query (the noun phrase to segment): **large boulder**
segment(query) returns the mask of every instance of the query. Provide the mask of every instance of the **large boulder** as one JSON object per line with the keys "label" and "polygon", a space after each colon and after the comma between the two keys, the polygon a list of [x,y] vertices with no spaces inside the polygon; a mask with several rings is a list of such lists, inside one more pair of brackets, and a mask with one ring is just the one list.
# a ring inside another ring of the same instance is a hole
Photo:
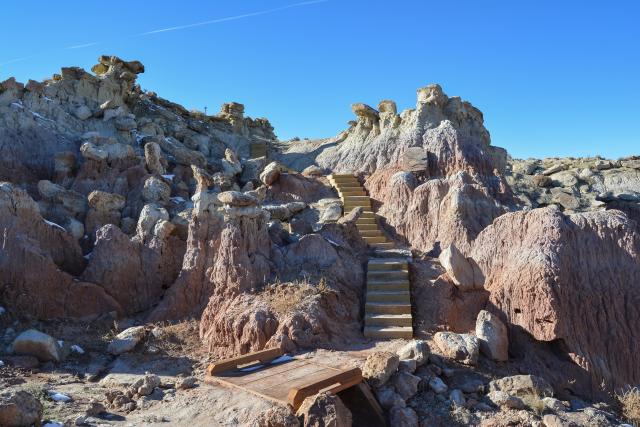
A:
{"label": "large boulder", "polygon": [[372,386],[377,387],[383,386],[397,370],[399,365],[399,358],[396,354],[388,352],[379,351],[373,353],[368,356],[362,368],[362,375]]}
{"label": "large boulder", "polygon": [[109,344],[107,350],[114,355],[119,355],[131,351],[146,337],[146,329],[142,326],[134,326],[126,329],[118,334]]}
{"label": "large boulder", "polygon": [[339,397],[334,394],[323,392],[305,399],[297,412],[298,417],[302,420],[301,425],[305,427],[350,427],[352,424],[352,415],[348,408],[343,404]]}
{"label": "large boulder", "polygon": [[460,334],[449,332],[437,332],[434,336],[434,341],[444,356],[466,364],[475,365],[477,362],[479,354],[479,344],[478,340],[475,336],[468,334]]}
{"label": "large boulder", "polygon": [[507,328],[501,320],[495,315],[485,310],[481,310],[478,316],[476,324],[476,335],[480,344],[480,350],[488,357],[497,361],[508,361],[508,333]]}
{"label": "large boulder", "polygon": [[488,392],[501,391],[513,396],[523,397],[530,396],[536,396],[540,398],[553,396],[553,390],[547,381],[539,377],[531,375],[516,375],[514,376],[506,377],[496,380],[491,381],[488,386]]}
{"label": "large boulder", "polygon": [[[640,353],[640,287],[636,286],[640,271],[640,239],[634,222],[621,212],[612,210],[565,215],[556,208],[551,207],[503,215],[478,235],[471,254],[485,275],[485,287],[490,293],[490,302],[511,326],[511,342],[516,338],[519,342],[511,348],[530,365],[533,373],[550,375],[556,390],[571,390],[576,393],[599,394],[603,389],[611,390],[640,382],[640,365],[625,355]],[[536,350],[542,344],[530,343],[530,336],[554,349],[541,355]]]}
{"label": "large boulder", "polygon": [[34,329],[31,329],[23,332],[15,338],[12,345],[14,353],[21,355],[35,356],[41,361],[53,361],[58,362],[63,359],[63,354],[61,346],[58,343],[56,339],[46,334]]}
{"label": "large boulder", "polygon": [[472,260],[465,257],[458,249],[455,244],[451,244],[441,252],[439,259],[440,263],[445,269],[449,277],[453,282],[457,286],[462,290],[469,290],[482,288],[483,282],[483,278],[480,271]]}
{"label": "large boulder", "polygon": [[280,165],[276,162],[270,162],[264,169],[260,174],[260,179],[263,184],[270,186],[277,181],[280,176],[282,169]]}
{"label": "large boulder", "polygon": [[0,426],[7,427],[40,426],[43,413],[43,407],[39,400],[28,392],[20,390],[20,391],[3,392],[0,396]]}

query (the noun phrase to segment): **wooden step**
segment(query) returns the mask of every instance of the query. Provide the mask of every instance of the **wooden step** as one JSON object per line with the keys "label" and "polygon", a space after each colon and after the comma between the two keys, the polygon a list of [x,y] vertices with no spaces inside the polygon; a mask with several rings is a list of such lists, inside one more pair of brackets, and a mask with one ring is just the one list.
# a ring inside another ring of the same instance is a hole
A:
{"label": "wooden step", "polygon": [[366,196],[368,197],[367,193],[364,190],[360,189],[351,189],[345,190],[339,189],[338,192],[339,196],[343,199],[350,196]]}
{"label": "wooden step", "polygon": [[375,225],[377,228],[377,223],[375,219],[373,218],[363,218],[361,217],[356,220],[356,224],[357,226],[364,225]]}
{"label": "wooden step", "polygon": [[413,331],[412,327],[401,327],[379,326],[367,326],[364,330],[364,334],[366,338],[387,339],[396,339],[400,338],[409,339],[413,337]]}
{"label": "wooden step", "polygon": [[376,214],[372,212],[365,212],[367,213],[362,213],[359,218],[376,218]]}
{"label": "wooden step", "polygon": [[367,275],[367,280],[396,280],[401,279],[408,280],[408,270],[368,270]]}
{"label": "wooden step", "polygon": [[373,259],[368,262],[368,270],[404,270],[408,271],[408,264],[407,260],[403,259],[387,259],[382,258],[378,259]]}
{"label": "wooden step", "polygon": [[404,282],[383,282],[367,283],[367,291],[399,291],[403,292],[405,291],[410,292],[410,285],[408,281]]}
{"label": "wooden step", "polygon": [[380,302],[367,302],[365,305],[365,310],[367,314],[411,314],[411,303]]}
{"label": "wooden step", "polygon": [[378,230],[380,229],[376,223],[360,223],[356,222],[357,227],[359,231]]}
{"label": "wooden step", "polygon": [[359,230],[360,235],[363,237],[375,237],[384,236],[384,234],[379,229],[376,229],[372,230]]}
{"label": "wooden step", "polygon": [[395,248],[395,243],[393,242],[385,242],[381,243],[375,243],[370,245],[374,247],[377,249],[384,250],[391,249]]}
{"label": "wooden step", "polygon": [[393,278],[389,279],[385,278],[377,278],[371,279],[370,277],[367,281],[367,285],[378,285],[382,286],[387,285],[402,285],[409,286],[410,284],[409,280],[406,278],[399,278],[401,279]]}
{"label": "wooden step", "polygon": [[396,315],[392,314],[374,314],[370,315],[365,315],[365,326],[394,326],[401,327],[403,326],[408,327],[412,327],[412,318],[411,314],[400,314]]}
{"label": "wooden step", "polygon": [[383,243],[387,241],[386,237],[385,236],[371,237],[366,237],[366,236],[362,238],[369,244],[378,243]]}
{"label": "wooden step", "polygon": [[367,292],[367,302],[383,302],[406,303],[410,304],[410,295],[409,291],[399,291],[392,290],[388,291],[371,291]]}

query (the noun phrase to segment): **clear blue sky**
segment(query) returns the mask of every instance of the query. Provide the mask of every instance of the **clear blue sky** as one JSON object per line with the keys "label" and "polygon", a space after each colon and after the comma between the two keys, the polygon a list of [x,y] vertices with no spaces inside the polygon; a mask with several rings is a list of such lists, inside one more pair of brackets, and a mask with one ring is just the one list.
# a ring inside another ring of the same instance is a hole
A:
{"label": "clear blue sky", "polygon": [[[449,96],[459,95],[482,110],[494,145],[505,147],[516,157],[604,155],[608,158],[640,153],[640,3],[636,1],[434,1],[330,0],[211,24],[145,35],[139,33],[263,11],[293,4],[297,0],[189,1],[68,1],[49,3],[4,0],[2,6],[0,81],[12,75],[21,81],[44,78],[58,71],[61,66],[78,65],[89,69],[101,53],[141,60],[148,70],[139,79],[142,87],[187,107],[217,112],[221,103],[233,100],[244,103],[249,116],[270,118],[280,139],[294,137],[324,137],[338,134],[352,117],[349,104],[362,101],[375,107],[380,99],[395,99],[400,110],[415,106],[415,89],[433,82],[440,83]],[[98,43],[69,50],[65,47]]]}

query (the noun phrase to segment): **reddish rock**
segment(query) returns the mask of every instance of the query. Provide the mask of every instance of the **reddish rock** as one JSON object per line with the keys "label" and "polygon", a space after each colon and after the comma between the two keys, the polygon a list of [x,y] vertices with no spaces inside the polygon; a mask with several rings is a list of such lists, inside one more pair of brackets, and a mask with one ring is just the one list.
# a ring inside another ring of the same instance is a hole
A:
{"label": "reddish rock", "polygon": [[598,393],[602,384],[605,390],[618,389],[628,384],[637,384],[640,380],[640,366],[631,355],[640,353],[640,287],[636,286],[640,271],[640,236],[634,232],[635,224],[619,211],[602,211],[569,215],[564,215],[556,208],[544,208],[504,215],[480,233],[474,244],[472,255],[486,276],[485,288],[491,293],[490,302],[512,326],[514,332],[523,331],[540,341],[553,343],[555,354],[560,354],[582,370],[581,374],[570,383],[570,373],[551,369],[543,375],[556,375],[556,389],[573,390],[577,393]]}

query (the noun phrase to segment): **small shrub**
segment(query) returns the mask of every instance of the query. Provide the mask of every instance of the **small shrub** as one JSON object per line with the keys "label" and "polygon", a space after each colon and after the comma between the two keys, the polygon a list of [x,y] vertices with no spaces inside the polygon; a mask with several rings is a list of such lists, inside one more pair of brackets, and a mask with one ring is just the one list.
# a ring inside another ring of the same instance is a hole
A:
{"label": "small shrub", "polygon": [[522,400],[528,409],[533,412],[539,416],[543,416],[542,415],[545,409],[545,405],[543,401],[536,395],[532,394],[528,394],[521,397]]}
{"label": "small shrub", "polygon": [[323,297],[329,293],[333,292],[323,278],[316,284],[310,283],[307,279],[284,283],[278,282],[265,287],[264,295],[271,309],[277,314],[281,316],[302,309],[306,303],[311,302],[317,296]]}
{"label": "small shrub", "polygon": [[623,417],[636,427],[640,426],[640,388],[634,387],[615,395],[620,403]]}

